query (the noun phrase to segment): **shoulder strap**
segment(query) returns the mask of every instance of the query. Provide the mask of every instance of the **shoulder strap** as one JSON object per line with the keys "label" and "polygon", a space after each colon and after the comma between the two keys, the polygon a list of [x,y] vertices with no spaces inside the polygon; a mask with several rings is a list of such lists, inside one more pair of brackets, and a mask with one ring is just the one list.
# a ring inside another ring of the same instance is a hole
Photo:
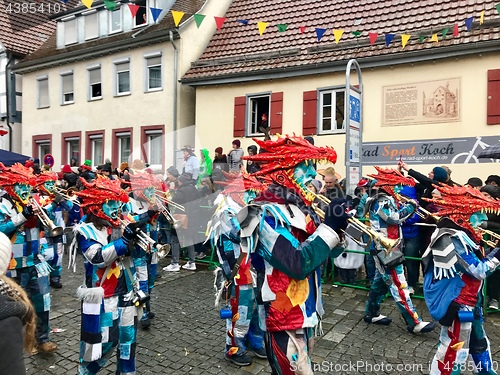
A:
{"label": "shoulder strap", "polygon": [[244,251],[241,251],[236,263],[231,273],[229,280],[232,281],[238,272],[240,267],[243,260],[246,256],[246,253],[242,252]]}

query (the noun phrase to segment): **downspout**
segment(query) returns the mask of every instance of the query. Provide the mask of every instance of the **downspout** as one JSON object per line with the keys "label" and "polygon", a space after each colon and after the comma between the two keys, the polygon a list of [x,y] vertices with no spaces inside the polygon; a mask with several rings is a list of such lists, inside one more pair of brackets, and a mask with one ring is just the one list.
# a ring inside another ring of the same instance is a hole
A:
{"label": "downspout", "polygon": [[9,81],[10,83],[10,73],[9,71],[10,65],[14,59],[14,57],[8,52],[7,51],[8,61],[6,65],[5,75],[6,79],[6,123],[9,129],[9,151],[12,151],[12,127],[10,124],[10,104],[9,100],[10,92],[9,88],[10,86]]}
{"label": "downspout", "polygon": [[177,164],[176,163],[176,159],[177,155],[176,151],[177,143],[177,98],[177,86],[178,64],[178,51],[176,46],[174,42],[173,33],[170,29],[169,31],[169,38],[174,50],[174,57],[173,78],[174,76],[173,85],[173,146],[174,144],[173,151],[173,165]]}

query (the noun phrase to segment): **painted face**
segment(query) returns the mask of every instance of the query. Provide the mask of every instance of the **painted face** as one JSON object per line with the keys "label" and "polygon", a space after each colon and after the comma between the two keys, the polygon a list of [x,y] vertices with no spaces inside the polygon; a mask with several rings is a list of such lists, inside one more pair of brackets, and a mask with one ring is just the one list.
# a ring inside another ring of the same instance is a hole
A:
{"label": "painted face", "polygon": [[120,201],[110,200],[108,201],[102,205],[103,210],[104,214],[113,220],[117,219],[122,205]]}
{"label": "painted face", "polygon": [[316,177],[316,172],[313,161],[303,161],[295,167],[293,175],[295,185],[296,185],[303,190],[307,191],[307,187],[310,182]]}
{"label": "painted face", "polygon": [[243,197],[243,201],[247,204],[251,203],[256,197],[257,196],[256,192],[251,190],[248,190],[244,192]]}
{"label": "painted face", "polygon": [[30,185],[22,183],[16,183],[14,186],[14,191],[19,201],[26,205],[27,204],[28,204],[32,187]]}
{"label": "painted face", "polygon": [[488,218],[485,213],[477,212],[470,216],[469,221],[474,228],[477,228],[483,221],[487,221],[488,219]]}
{"label": "painted face", "polygon": [[149,202],[154,204],[155,202],[155,197],[156,199],[155,192],[155,188],[153,187],[149,187],[144,189],[144,195],[145,197]]}
{"label": "painted face", "polygon": [[46,181],[43,185],[44,189],[50,194],[52,194],[54,193],[55,181],[51,180],[53,181],[48,180],[50,181]]}

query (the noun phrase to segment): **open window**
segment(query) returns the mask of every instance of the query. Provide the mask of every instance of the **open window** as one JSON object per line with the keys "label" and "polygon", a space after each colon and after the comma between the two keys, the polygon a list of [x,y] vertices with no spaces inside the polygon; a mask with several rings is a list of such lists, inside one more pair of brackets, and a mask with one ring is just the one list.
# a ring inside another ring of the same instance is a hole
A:
{"label": "open window", "polygon": [[283,93],[279,92],[277,93],[270,93],[250,94],[244,97],[236,97],[234,111],[234,137],[249,136],[264,136],[266,129],[272,134],[281,133],[282,129]]}

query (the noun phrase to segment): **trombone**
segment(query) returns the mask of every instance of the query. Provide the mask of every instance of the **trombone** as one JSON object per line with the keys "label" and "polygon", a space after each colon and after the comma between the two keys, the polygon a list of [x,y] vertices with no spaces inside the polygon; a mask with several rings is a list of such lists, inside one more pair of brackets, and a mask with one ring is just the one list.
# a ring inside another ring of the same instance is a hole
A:
{"label": "trombone", "polygon": [[[159,259],[163,259],[169,254],[171,247],[169,244],[160,244],[153,239],[143,231],[139,229],[136,230],[137,238],[136,243],[141,249],[147,253],[156,252]],[[124,229],[129,223],[120,218],[118,218]]]}
{"label": "trombone", "polygon": [[157,192],[155,192],[155,196],[163,205],[164,206],[166,205],[171,206],[181,211],[185,212],[185,207],[179,204],[174,202],[166,197],[165,196],[164,194]]}
{"label": "trombone", "polygon": [[65,200],[69,201],[78,206],[80,206],[80,203],[78,202],[78,198],[75,194],[76,189],[72,187],[67,189],[63,189],[58,187],[54,187],[54,193],[56,193],[64,197]]}
{"label": "trombone", "polygon": [[52,220],[49,217],[45,211],[36,200],[35,198],[30,198],[29,205],[32,206],[34,213],[38,218],[44,227],[49,228],[50,232],[50,237],[54,237],[61,236],[64,230],[61,226],[56,226]]}
{"label": "trombone", "polygon": [[[437,222],[442,218],[440,216],[436,215],[425,209],[422,206],[418,205],[415,211],[415,212],[418,216],[424,220],[426,220],[429,218],[433,219],[436,223]],[[402,202],[406,203],[408,202],[413,200],[403,195],[397,194],[396,197]]]}
{"label": "trombone", "polygon": [[492,248],[498,247],[497,243],[500,239],[500,234],[497,233],[490,230],[485,229],[477,227],[476,229],[482,236],[487,235],[493,238],[489,240],[483,239],[482,240],[485,244]]}
{"label": "trombone", "polygon": [[181,227],[182,223],[180,220],[175,219],[175,218],[171,213],[169,209],[165,205],[163,201],[158,199],[157,203],[160,213],[164,215],[169,222],[174,228],[175,229],[177,229]]}

